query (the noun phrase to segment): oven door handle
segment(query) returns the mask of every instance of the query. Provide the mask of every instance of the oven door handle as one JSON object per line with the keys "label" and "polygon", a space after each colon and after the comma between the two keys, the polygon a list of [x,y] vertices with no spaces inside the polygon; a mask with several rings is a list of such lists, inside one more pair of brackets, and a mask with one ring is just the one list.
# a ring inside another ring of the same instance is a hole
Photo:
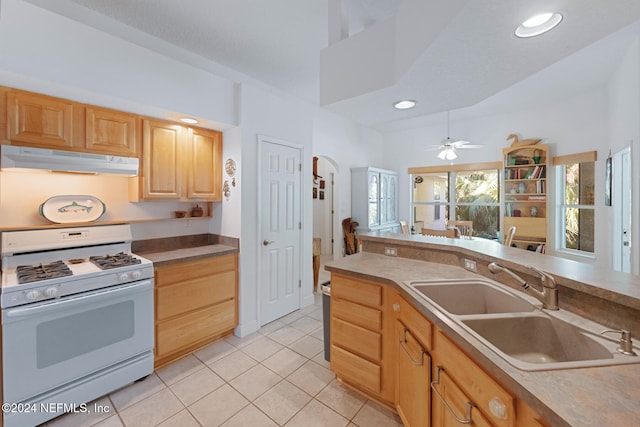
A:
{"label": "oven door handle", "polygon": [[35,306],[14,308],[6,311],[6,316],[11,317],[22,317],[41,313],[59,309],[63,305],[75,305],[84,302],[88,299],[99,297],[103,297],[107,295],[114,296],[119,296],[137,292],[145,288],[154,286],[152,280],[145,280],[128,285],[121,285],[114,288],[110,288],[106,290],[101,290],[82,295],[75,296],[67,298],[58,299]]}

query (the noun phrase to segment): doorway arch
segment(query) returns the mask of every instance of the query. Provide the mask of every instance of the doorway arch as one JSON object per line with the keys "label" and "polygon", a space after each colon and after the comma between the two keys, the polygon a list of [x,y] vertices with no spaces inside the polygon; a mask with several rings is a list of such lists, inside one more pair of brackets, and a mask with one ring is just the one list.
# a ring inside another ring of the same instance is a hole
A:
{"label": "doorway arch", "polygon": [[332,255],[331,258],[341,257],[343,252],[343,247],[342,238],[340,232],[340,223],[338,215],[340,211],[339,200],[339,185],[337,185],[339,170],[339,166],[335,160],[326,156],[318,155],[317,170],[318,178],[314,180],[314,188],[316,188],[316,198],[313,199],[313,237],[320,237],[322,240],[321,244],[323,256]]}

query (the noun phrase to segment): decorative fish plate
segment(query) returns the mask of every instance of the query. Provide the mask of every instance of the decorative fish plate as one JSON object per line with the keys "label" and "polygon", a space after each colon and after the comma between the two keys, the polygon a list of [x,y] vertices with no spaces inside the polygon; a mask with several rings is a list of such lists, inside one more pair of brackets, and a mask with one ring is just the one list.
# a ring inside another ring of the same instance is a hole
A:
{"label": "decorative fish plate", "polygon": [[39,213],[51,222],[60,223],[90,222],[98,219],[104,214],[106,207],[104,203],[96,197],[87,195],[61,195],[52,197],[47,200],[39,206]]}

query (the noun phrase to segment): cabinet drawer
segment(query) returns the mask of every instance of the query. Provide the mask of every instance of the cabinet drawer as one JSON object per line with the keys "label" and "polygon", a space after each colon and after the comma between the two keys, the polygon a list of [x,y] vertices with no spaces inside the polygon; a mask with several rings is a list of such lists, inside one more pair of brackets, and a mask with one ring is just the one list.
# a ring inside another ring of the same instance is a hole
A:
{"label": "cabinet drawer", "polygon": [[416,338],[428,351],[432,350],[432,323],[424,317],[421,313],[402,297],[398,295],[395,300],[395,302],[398,306],[397,316],[405,325],[409,325],[412,333]]}
{"label": "cabinet drawer", "polygon": [[[515,423],[515,399],[503,388],[468,357],[439,330],[436,335],[435,350],[438,356],[438,360],[444,361],[448,374],[463,390],[469,398],[496,427],[513,427]],[[492,400],[503,404],[505,408],[503,416],[495,416],[490,409],[490,405]]]}
{"label": "cabinet drawer", "polygon": [[343,299],[369,306],[378,307],[382,305],[382,287],[379,285],[334,274],[331,280],[331,287],[332,297]]}
{"label": "cabinet drawer", "polygon": [[217,335],[231,329],[235,326],[235,299],[225,302],[190,313],[180,317],[163,322],[157,323],[156,340],[156,348],[157,356],[160,357],[194,344],[209,337]]}
{"label": "cabinet drawer", "polygon": [[332,345],[337,345],[361,356],[374,361],[380,362],[382,355],[382,336],[379,332],[374,332],[356,325],[338,319],[334,319],[331,324],[331,341]]}
{"label": "cabinet drawer", "polygon": [[236,254],[228,254],[228,255],[209,257],[191,261],[187,261],[156,267],[155,272],[155,282],[156,286],[163,286],[196,278],[210,275],[225,271],[236,270],[237,266],[236,259]]}
{"label": "cabinet drawer", "polygon": [[357,304],[347,301],[332,297],[331,305],[332,315],[355,324],[369,329],[378,331],[382,329],[382,312],[379,310]]}
{"label": "cabinet drawer", "polygon": [[381,367],[378,365],[362,358],[336,346],[331,345],[331,370],[339,373],[340,377],[359,386],[372,391],[379,394],[381,390]]}
{"label": "cabinet drawer", "polygon": [[169,286],[164,286],[157,289],[156,300],[156,319],[161,320],[179,314],[227,300],[234,299],[236,295],[235,279],[236,275],[234,270],[209,276],[197,278]]}
{"label": "cabinet drawer", "polygon": [[481,412],[474,406],[471,408],[470,417],[467,411],[468,403],[472,401],[450,378],[445,371],[440,371],[438,380],[438,384],[433,384],[440,396],[434,392],[433,401],[434,414],[433,419],[434,427],[440,427],[457,426],[462,425],[453,416],[445,406],[446,405],[459,419],[467,419],[468,416],[471,421],[467,424],[476,427],[494,427]]}

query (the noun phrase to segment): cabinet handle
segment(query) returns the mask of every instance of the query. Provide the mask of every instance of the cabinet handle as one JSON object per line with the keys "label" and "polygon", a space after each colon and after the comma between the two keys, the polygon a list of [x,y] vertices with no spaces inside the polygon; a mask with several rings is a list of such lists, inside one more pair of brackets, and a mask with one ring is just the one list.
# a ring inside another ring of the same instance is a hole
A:
{"label": "cabinet handle", "polygon": [[405,346],[405,344],[407,341],[406,339],[407,327],[403,328],[403,336],[401,340],[400,341],[400,345],[403,350],[409,359],[414,365],[419,366],[424,366],[424,355],[426,352],[420,345],[420,359],[417,361],[415,361],[409,351]]}
{"label": "cabinet handle", "polygon": [[497,397],[493,397],[489,402],[489,409],[492,415],[499,419],[506,420],[507,418],[507,409],[505,404]]}
{"label": "cabinet handle", "polygon": [[399,312],[400,310],[400,305],[398,303],[394,303],[393,306],[393,311],[395,312]]}
{"label": "cabinet handle", "polygon": [[466,418],[464,419],[458,417],[437,389],[435,385],[439,384],[440,378],[440,371],[443,370],[444,372],[444,368],[440,366],[436,366],[436,378],[430,384],[431,389],[434,391],[447,410],[455,419],[458,423],[463,424],[471,424],[472,421],[471,416],[471,411],[474,406],[476,406],[472,401],[468,401],[466,405]]}

